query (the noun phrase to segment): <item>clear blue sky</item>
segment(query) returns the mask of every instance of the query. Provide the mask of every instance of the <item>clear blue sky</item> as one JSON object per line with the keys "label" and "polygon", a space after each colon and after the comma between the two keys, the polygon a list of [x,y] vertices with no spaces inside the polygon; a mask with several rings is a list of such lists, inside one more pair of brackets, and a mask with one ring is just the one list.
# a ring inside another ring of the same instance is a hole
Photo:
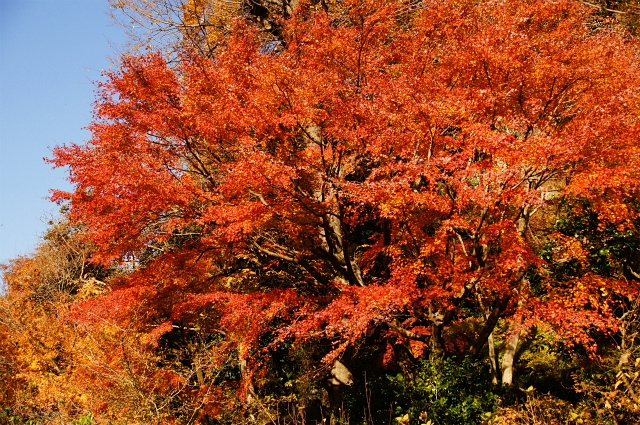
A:
{"label": "clear blue sky", "polygon": [[101,79],[100,70],[107,69],[125,41],[123,30],[115,25],[109,16],[108,0],[0,0],[0,263],[33,250],[46,227],[47,218],[59,208],[47,200],[50,188],[70,189],[63,170],[53,170],[43,160],[55,145],[73,142],[80,143],[89,139],[89,133],[82,129],[91,120],[91,107],[94,97],[94,81]]}

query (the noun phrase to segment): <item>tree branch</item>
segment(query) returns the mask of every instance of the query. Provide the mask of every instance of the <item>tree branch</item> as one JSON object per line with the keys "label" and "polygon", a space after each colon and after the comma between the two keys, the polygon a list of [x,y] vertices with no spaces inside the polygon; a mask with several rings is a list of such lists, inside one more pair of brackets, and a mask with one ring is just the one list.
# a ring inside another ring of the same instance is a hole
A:
{"label": "tree branch", "polygon": [[388,326],[392,329],[404,336],[410,339],[417,340],[425,343],[429,343],[430,337],[425,335],[421,335],[414,332],[410,331],[405,328],[395,319],[393,321],[387,322]]}

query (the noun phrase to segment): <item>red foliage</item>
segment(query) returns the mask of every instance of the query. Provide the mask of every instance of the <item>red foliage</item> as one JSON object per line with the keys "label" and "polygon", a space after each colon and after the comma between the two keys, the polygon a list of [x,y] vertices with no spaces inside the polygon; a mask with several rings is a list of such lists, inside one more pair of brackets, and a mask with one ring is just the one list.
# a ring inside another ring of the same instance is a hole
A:
{"label": "red foliage", "polygon": [[573,196],[588,200],[604,223],[632,227],[638,212],[629,202],[637,198],[640,168],[640,73],[635,42],[614,31],[589,27],[588,10],[573,1],[427,1],[421,10],[406,13],[403,1],[347,0],[339,23],[331,13],[309,12],[303,4],[293,18],[283,24],[283,43],[265,47],[255,29],[238,24],[228,44],[211,60],[184,50],[177,65],[170,66],[159,53],[123,58],[122,67],[99,86],[89,143],[57,147],[52,161],[57,167],[69,167],[73,193],[55,192],[53,199],[70,202],[70,219],[87,226],[89,239],[99,247],[94,260],[130,270],[109,294],[86,304],[92,314],[130,317],[133,308],[141,325],[183,321],[223,335],[245,360],[261,346],[260,337],[275,330],[272,340],[328,338],[336,344],[332,359],[348,344],[357,342],[373,326],[387,322],[400,313],[417,318],[416,326],[443,326],[463,318],[470,305],[479,313],[478,296],[500,317],[508,317],[519,307],[531,322],[551,322],[564,337],[586,343],[589,329],[612,327],[611,309],[599,288],[628,291],[627,282],[591,278],[556,286],[541,294],[531,293],[526,276],[545,265],[536,252],[537,238],[554,239],[547,229],[559,201]]}

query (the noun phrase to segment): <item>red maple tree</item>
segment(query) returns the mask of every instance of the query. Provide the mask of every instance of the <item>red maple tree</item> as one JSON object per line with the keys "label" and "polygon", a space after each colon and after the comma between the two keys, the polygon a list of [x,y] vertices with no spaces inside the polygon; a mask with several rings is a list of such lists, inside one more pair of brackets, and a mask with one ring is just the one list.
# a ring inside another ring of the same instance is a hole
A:
{"label": "red maple tree", "polygon": [[[152,336],[158,339],[176,323],[224,336],[219,350],[238,349],[248,390],[269,333],[271,345],[289,338],[299,341],[324,339],[334,343],[325,360],[331,361],[377,326],[388,325],[389,333],[413,340],[415,351],[437,356],[447,350],[479,355],[500,319],[510,319],[516,344],[521,327],[544,325],[568,341],[589,345],[591,330],[616,328],[611,302],[617,294],[638,293],[637,281],[588,273],[561,283],[545,276],[549,261],[538,254],[544,242],[564,247],[567,258],[585,262],[583,240],[549,230],[566,201],[579,199],[597,213],[602,225],[635,230],[640,172],[640,74],[637,43],[615,27],[591,19],[588,9],[573,1],[426,1],[413,10],[404,1],[344,0],[338,12],[317,11],[303,2],[291,18],[282,22],[282,40],[265,42],[256,28],[238,21],[227,43],[210,60],[187,49],[170,65],[161,53],[123,57],[120,71],[107,73],[107,82],[99,84],[89,143],[55,148],[52,163],[69,169],[73,193],[54,192],[53,199],[70,204],[69,219],[86,227],[88,237],[98,248],[93,261],[120,268],[121,273],[111,281],[112,291],[81,306],[96,317],[134,318],[142,330],[159,324]],[[469,324],[465,332],[447,330]]]}

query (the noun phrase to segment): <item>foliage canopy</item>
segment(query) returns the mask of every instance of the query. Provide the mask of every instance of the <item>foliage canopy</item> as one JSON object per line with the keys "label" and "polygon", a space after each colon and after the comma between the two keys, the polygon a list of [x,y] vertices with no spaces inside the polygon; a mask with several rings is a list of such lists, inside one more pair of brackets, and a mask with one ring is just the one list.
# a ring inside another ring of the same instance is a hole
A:
{"label": "foliage canopy", "polygon": [[[288,383],[343,356],[355,358],[375,346],[384,367],[400,367],[406,380],[412,376],[410,364],[417,358],[483,358],[487,342],[495,380],[499,376],[493,334],[504,337],[503,382],[509,385],[518,340],[534,329],[595,357],[603,335],[619,330],[621,313],[638,294],[638,233],[640,166],[640,75],[637,41],[616,25],[593,18],[592,9],[573,1],[422,1],[344,0],[330,3],[301,2],[277,19],[276,32],[241,18],[241,8],[224,16],[224,29],[206,36],[206,55],[192,43],[179,46],[176,57],[157,52],[123,56],[121,68],[98,84],[91,141],[54,148],[52,164],[68,168],[74,192],[54,192],[53,199],[69,205],[68,220],[83,229],[80,237],[93,248],[91,262],[108,275],[108,289],[69,304],[68,320],[110,333],[114,345],[118,328],[140,349],[128,354],[136,374],[147,377],[138,387],[141,395],[160,390],[166,400],[188,393],[202,401],[189,420],[217,417],[232,388],[242,400],[273,384],[273,365],[283,353],[306,352]],[[93,358],[116,368],[105,345]],[[166,356],[169,351],[182,358],[180,368]]]}

